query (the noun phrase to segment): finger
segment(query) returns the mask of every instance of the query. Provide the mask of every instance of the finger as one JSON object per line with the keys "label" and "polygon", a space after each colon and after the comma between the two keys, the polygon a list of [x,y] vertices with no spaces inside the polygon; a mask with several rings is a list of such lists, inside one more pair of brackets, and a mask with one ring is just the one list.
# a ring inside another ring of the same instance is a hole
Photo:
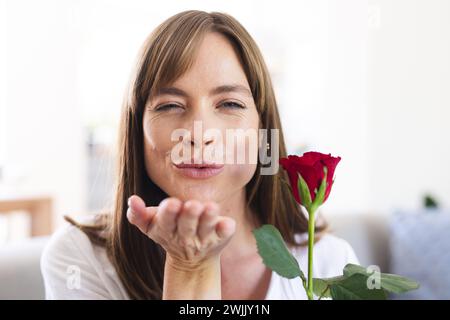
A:
{"label": "finger", "polygon": [[210,234],[214,233],[219,214],[219,207],[215,202],[210,202],[205,204],[205,208],[201,216],[199,221],[197,233],[201,241],[205,240]]}
{"label": "finger", "polygon": [[139,228],[140,232],[147,233],[150,225],[156,213],[156,207],[146,207],[144,202],[138,195],[134,195],[129,198],[128,203],[127,218],[129,222]]}
{"label": "finger", "polygon": [[215,229],[217,236],[221,239],[225,239],[229,238],[234,234],[235,230],[236,224],[234,219],[228,217],[220,216],[218,221],[215,227]]}
{"label": "finger", "polygon": [[182,203],[179,199],[171,197],[173,198],[167,198],[162,201],[161,202],[158,208],[158,213],[156,218],[156,222],[162,231],[163,230],[169,234],[173,234],[176,230],[177,219],[182,207]]}
{"label": "finger", "polygon": [[180,237],[185,239],[194,237],[197,233],[197,229],[199,218],[203,211],[204,207],[201,203],[195,200],[188,200],[184,205],[177,222],[178,229],[177,232]]}

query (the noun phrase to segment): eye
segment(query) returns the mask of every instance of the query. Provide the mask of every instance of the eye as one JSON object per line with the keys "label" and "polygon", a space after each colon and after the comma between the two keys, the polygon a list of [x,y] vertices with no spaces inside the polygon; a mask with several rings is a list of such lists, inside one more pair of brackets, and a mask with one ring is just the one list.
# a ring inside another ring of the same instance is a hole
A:
{"label": "eye", "polygon": [[166,104],[158,106],[155,109],[155,111],[168,111],[172,109],[174,110],[178,108],[182,109],[183,107],[179,105],[171,103],[170,104]]}
{"label": "eye", "polygon": [[244,109],[247,108],[243,105],[239,103],[232,101],[224,101],[219,105],[229,109]]}

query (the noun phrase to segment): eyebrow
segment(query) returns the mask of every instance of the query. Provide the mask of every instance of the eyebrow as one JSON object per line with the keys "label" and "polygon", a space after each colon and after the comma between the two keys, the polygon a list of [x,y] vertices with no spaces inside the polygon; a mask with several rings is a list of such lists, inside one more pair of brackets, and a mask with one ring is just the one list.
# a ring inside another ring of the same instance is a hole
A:
{"label": "eyebrow", "polygon": [[[230,85],[222,85],[212,89],[209,93],[210,96],[217,95],[222,93],[235,92],[239,92],[249,96],[253,97],[251,91],[246,87],[242,85],[236,84],[232,84]],[[157,90],[155,96],[164,95],[170,95],[179,96],[187,98],[189,96],[187,92],[178,88],[174,87],[162,87]]]}
{"label": "eyebrow", "polygon": [[219,86],[215,88],[210,91],[210,95],[216,95],[221,93],[234,92],[239,92],[247,95],[251,97],[252,97],[252,94],[250,90],[246,87],[242,85],[236,84],[232,84],[234,85],[225,85]]}

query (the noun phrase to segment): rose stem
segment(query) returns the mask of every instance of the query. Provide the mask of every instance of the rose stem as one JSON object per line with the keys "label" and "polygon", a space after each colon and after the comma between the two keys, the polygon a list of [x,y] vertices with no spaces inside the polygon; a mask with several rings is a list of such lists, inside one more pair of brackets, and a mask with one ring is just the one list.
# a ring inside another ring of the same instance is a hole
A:
{"label": "rose stem", "polygon": [[310,213],[309,211],[308,228],[308,274],[307,295],[309,300],[313,300],[313,248],[314,244],[315,218],[315,212],[311,211]]}

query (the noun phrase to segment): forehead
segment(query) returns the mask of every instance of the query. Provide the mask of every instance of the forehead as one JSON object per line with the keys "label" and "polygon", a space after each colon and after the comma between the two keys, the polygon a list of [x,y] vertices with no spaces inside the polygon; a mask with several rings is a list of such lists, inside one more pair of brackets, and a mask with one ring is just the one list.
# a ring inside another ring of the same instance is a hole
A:
{"label": "forehead", "polygon": [[187,87],[199,87],[207,89],[228,83],[239,84],[248,87],[247,79],[239,57],[230,41],[222,34],[215,32],[210,32],[205,35],[197,50],[191,66],[184,74],[174,81],[173,85]]}

